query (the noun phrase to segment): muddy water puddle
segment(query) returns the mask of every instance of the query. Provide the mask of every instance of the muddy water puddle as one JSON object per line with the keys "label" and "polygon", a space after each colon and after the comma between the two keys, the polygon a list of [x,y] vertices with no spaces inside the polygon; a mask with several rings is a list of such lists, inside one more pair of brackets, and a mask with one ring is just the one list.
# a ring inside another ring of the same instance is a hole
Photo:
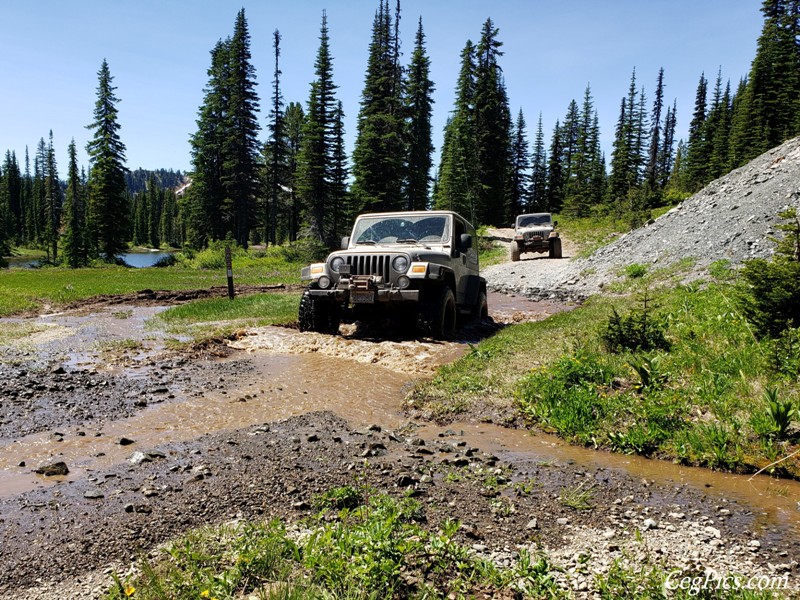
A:
{"label": "muddy water puddle", "polygon": [[[233,375],[239,381],[226,389],[214,390],[145,409],[131,418],[109,422],[99,431],[81,427],[61,431],[64,435],[59,442],[49,433],[31,435],[0,448],[0,497],[13,495],[44,485],[77,479],[89,473],[130,459],[136,451],[145,452],[156,447],[198,438],[205,434],[237,429],[279,420],[313,411],[331,410],[352,422],[365,424],[378,423],[391,428],[399,426],[403,420],[398,411],[403,388],[412,380],[410,376],[375,366],[365,369],[349,362],[317,354],[281,355],[261,353],[250,356],[254,369]],[[63,478],[45,478],[32,473],[30,468],[55,461],[65,461],[72,472]],[[123,437],[135,443],[120,445]],[[18,467],[23,460],[26,466]]]}
{"label": "muddy water puddle", "polygon": [[[565,466],[577,467],[586,471],[605,470],[611,479],[615,473],[624,474],[643,481],[647,480],[649,486],[664,486],[677,492],[670,502],[680,502],[680,491],[687,488],[699,490],[716,502],[735,502],[753,512],[756,523],[763,527],[770,527],[792,532],[796,539],[800,537],[800,482],[773,478],[761,475],[754,477],[716,472],[707,469],[682,466],[663,461],[593,450],[568,444],[555,436],[523,430],[510,429],[491,424],[453,423],[447,427],[460,434],[467,443],[492,453],[502,460],[522,468],[557,468]],[[435,436],[442,428],[428,425],[417,432],[424,437]]]}

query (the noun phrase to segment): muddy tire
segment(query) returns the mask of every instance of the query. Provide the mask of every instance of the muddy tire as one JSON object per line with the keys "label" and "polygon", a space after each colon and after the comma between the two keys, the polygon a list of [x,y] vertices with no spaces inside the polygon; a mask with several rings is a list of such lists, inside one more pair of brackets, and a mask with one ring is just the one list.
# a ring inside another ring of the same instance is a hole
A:
{"label": "muddy tire", "polygon": [[475,320],[482,321],[488,319],[488,302],[486,292],[482,290],[479,294],[478,300],[473,311],[473,317]]}
{"label": "muddy tire", "polygon": [[560,238],[552,238],[549,242],[549,258],[556,259],[562,258],[562,247]]}
{"label": "muddy tire", "polygon": [[311,331],[320,333],[333,334],[338,333],[341,317],[340,312],[336,304],[325,299],[312,296],[306,291],[301,298],[298,314],[298,329],[301,331]]}
{"label": "muddy tire", "polygon": [[439,290],[431,290],[431,296],[421,304],[417,323],[419,329],[422,333],[435,339],[446,339],[455,335],[457,314],[454,294],[449,286],[445,286]]}
{"label": "muddy tire", "polygon": [[515,241],[512,241],[510,247],[510,254],[512,262],[516,262],[520,260],[520,253],[521,255],[519,243]]}

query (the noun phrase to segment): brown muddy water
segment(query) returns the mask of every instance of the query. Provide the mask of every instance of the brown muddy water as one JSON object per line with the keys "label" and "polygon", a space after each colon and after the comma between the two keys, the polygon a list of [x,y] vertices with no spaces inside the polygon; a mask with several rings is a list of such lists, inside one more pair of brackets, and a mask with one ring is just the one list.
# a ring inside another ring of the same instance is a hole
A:
{"label": "brown muddy water", "polygon": [[[194,439],[210,433],[237,429],[319,410],[332,410],[358,427],[376,423],[392,430],[408,423],[401,410],[407,385],[425,372],[401,372],[391,367],[392,347],[385,342],[352,341],[340,336],[333,344],[345,348],[360,344],[375,345],[367,362],[330,355],[307,346],[312,334],[275,330],[278,352],[250,347],[247,356],[254,368],[238,372],[221,388],[181,395],[169,403],[149,406],[130,418],[105,422],[93,429],[91,425],[62,429],[63,441],[55,441],[50,432],[28,436],[0,446],[0,497],[8,497],[36,488],[82,478],[111,465],[129,461],[134,453],[172,442]],[[466,441],[511,463],[578,466],[586,470],[605,469],[659,484],[696,488],[707,495],[749,507],[759,523],[800,534],[800,482],[717,473],[704,469],[684,467],[664,462],[570,446],[554,436],[504,428],[490,424],[456,423],[448,428],[463,432]],[[113,312],[76,316],[50,316],[43,320],[54,335],[26,340],[26,344],[43,347],[54,355],[65,351],[67,365],[84,365],[103,359],[89,349],[100,339],[147,338],[146,353],[161,336],[145,333],[144,321],[158,310],[150,308],[127,307]],[[495,320],[509,322],[544,318],[564,307],[527,301],[521,298],[506,298],[492,303]],[[401,345],[402,353],[417,352],[429,353],[425,361],[452,360],[468,347],[465,343],[437,344],[434,353],[429,345],[411,342]],[[71,467],[67,477],[46,479],[32,473],[29,466],[62,459]],[[140,377],[148,375],[139,368],[116,367],[121,376]],[[418,433],[423,437],[435,437],[442,428],[427,424]],[[242,360],[242,354],[219,361],[224,364]],[[135,440],[135,445],[123,446],[119,443],[123,437]],[[270,338],[269,327],[257,334]]]}

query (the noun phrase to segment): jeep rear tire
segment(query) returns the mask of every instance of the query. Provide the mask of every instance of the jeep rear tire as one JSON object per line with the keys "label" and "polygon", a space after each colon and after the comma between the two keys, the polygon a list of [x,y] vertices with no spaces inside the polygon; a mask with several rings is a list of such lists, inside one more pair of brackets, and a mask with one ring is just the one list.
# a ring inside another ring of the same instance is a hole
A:
{"label": "jeep rear tire", "polygon": [[562,247],[560,238],[551,238],[549,242],[549,258],[553,258],[558,259],[562,258]]}
{"label": "jeep rear tire", "polygon": [[339,307],[333,302],[328,301],[327,299],[314,297],[307,290],[301,298],[298,315],[298,328],[301,332],[310,331],[321,333],[332,334],[338,333],[341,317]]}
{"label": "jeep rear tire", "polygon": [[446,339],[451,337],[455,334],[457,317],[455,299],[452,289],[447,285],[438,290],[430,290],[432,296],[421,303],[418,319],[418,327],[422,333],[436,339]]}
{"label": "jeep rear tire", "polygon": [[510,246],[511,258],[511,262],[516,262],[520,260],[520,253],[521,255],[519,243],[516,241],[512,241]]}

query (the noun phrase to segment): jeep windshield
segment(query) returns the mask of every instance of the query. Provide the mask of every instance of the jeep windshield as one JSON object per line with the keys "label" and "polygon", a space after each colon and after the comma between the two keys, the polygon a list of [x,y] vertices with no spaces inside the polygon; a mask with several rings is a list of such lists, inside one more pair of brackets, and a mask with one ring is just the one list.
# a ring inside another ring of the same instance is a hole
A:
{"label": "jeep windshield", "polygon": [[430,216],[422,215],[374,216],[359,218],[354,227],[352,238],[354,244],[410,244],[414,243],[429,244],[443,244],[449,240],[448,221],[447,217],[442,215]]}
{"label": "jeep windshield", "polygon": [[539,226],[551,226],[551,215],[547,214],[535,214],[533,215],[521,215],[517,221],[517,227],[521,228]]}

